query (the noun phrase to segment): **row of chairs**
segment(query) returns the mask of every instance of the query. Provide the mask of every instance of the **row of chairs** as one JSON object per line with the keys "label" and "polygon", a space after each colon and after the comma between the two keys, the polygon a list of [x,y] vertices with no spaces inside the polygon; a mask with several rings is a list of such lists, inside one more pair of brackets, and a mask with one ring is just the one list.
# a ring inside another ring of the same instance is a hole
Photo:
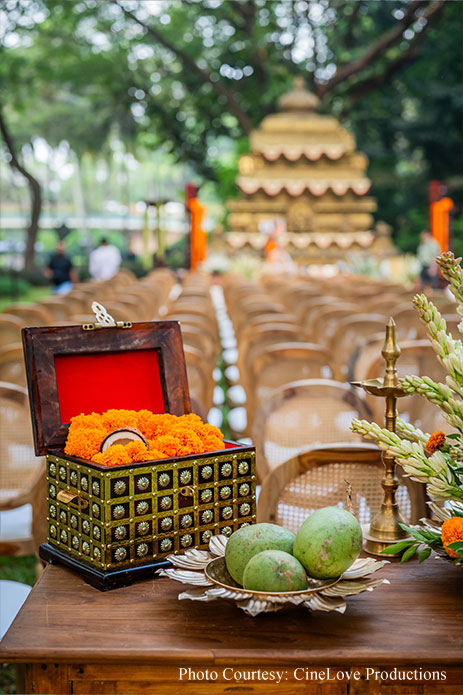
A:
{"label": "row of chairs", "polygon": [[170,292],[176,281],[174,273],[166,269],[156,269],[139,281],[129,270],[122,269],[113,278],[101,283],[90,282],[77,284],[70,294],[63,296],[50,296],[33,303],[16,303],[6,307],[0,314],[0,380],[21,385],[26,384],[21,342],[21,329],[26,326],[70,325],[95,321],[95,317],[91,312],[91,304],[95,300],[103,304],[109,313],[118,320],[137,321],[145,321],[152,320],[166,303]]}
{"label": "row of chairs", "polygon": [[182,283],[170,296],[163,319],[180,321],[190,394],[193,410],[205,420],[213,402],[214,383],[213,372],[220,353],[220,345],[216,317],[210,293],[210,279],[208,275],[200,273],[186,273],[183,278]]}
{"label": "row of chairs", "polygon": [[[258,283],[231,276],[224,278],[224,290],[238,340],[240,376],[247,396],[248,431],[257,449],[258,475],[262,485],[262,504],[265,508],[266,490],[272,490],[272,508],[279,480],[290,485],[282,508],[287,509],[294,492],[289,479],[301,462],[301,453],[342,442],[345,447],[359,447],[360,439],[349,430],[354,416],[384,422],[384,401],[349,387],[347,380],[375,378],[383,375],[385,365],[381,356],[385,325],[391,314],[396,317],[398,339],[401,344],[402,355],[398,363],[399,374],[427,374],[437,380],[444,379],[443,371],[428,340],[424,339],[424,328],[411,304],[412,294],[404,287],[362,278],[336,280],[330,283],[306,278],[265,277]],[[420,397],[402,399],[399,404],[401,415],[427,431],[450,429],[441,416],[440,411]],[[401,494],[411,516],[411,504],[423,514],[424,487],[418,484],[403,483]],[[332,499],[339,499],[339,486],[331,475],[307,487],[310,499],[316,493],[327,501],[329,490],[334,490]],[[455,330],[458,318],[454,313],[454,305],[444,293],[434,293],[433,299],[444,315],[449,315],[450,330]],[[290,519],[283,516],[277,522],[289,525]],[[380,489],[376,479],[370,489]]]}

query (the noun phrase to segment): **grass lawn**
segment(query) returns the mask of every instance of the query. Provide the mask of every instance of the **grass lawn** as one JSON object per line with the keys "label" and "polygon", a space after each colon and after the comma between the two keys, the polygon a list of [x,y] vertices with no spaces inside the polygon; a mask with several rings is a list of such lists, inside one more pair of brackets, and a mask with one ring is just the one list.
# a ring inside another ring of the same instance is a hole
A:
{"label": "grass lawn", "polygon": [[[15,301],[24,302],[35,302],[40,299],[41,299],[51,295],[49,287],[32,287],[25,293],[20,295]],[[0,296],[0,311],[3,311],[5,307],[9,306],[15,302],[9,297]]]}

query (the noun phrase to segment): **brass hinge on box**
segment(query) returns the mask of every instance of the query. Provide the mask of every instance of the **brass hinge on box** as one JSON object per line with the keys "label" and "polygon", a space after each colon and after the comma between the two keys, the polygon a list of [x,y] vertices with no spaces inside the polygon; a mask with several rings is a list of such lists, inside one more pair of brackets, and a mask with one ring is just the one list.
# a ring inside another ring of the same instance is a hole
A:
{"label": "brass hinge on box", "polygon": [[132,322],[128,321],[116,321],[101,304],[96,301],[92,303],[92,311],[94,312],[96,319],[96,323],[86,323],[82,325],[82,329],[88,331],[100,328],[107,328],[111,327],[124,328],[132,328]]}

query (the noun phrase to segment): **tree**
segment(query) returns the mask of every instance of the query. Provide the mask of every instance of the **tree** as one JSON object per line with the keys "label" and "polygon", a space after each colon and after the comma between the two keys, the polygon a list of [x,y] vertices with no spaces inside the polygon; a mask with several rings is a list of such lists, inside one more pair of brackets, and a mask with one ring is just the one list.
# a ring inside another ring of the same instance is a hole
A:
{"label": "tree", "polygon": [[[191,163],[202,177],[216,181],[224,197],[229,193],[230,170],[223,163],[223,153],[231,141],[243,143],[250,130],[275,108],[276,98],[289,87],[293,75],[303,75],[322,100],[322,107],[340,116],[356,132],[359,146],[374,158],[379,150],[379,165],[371,164],[375,191],[392,223],[403,213],[403,201],[387,195],[382,176],[387,172],[392,183],[397,178],[397,168],[404,164],[419,172],[420,186],[428,173],[439,170],[443,146],[446,152],[444,176],[456,174],[454,126],[461,114],[454,95],[438,99],[440,65],[445,65],[448,91],[457,90],[461,63],[456,40],[462,24],[458,4],[435,0],[392,0],[388,2],[321,0],[170,0],[168,4],[126,0],[68,2],[64,0],[33,1],[9,0],[8,13],[28,17],[29,26],[19,25],[14,16],[14,33],[32,44],[20,51],[31,69],[29,85],[34,84],[34,99],[52,99],[52,106],[81,103],[83,116],[73,123],[71,107],[59,123],[52,117],[34,126],[55,138],[58,132],[75,140],[76,149],[93,137],[101,147],[114,126],[128,140],[155,148],[162,143],[180,160]],[[444,110],[453,127],[443,136],[421,142],[409,116],[410,109],[429,126],[430,135]],[[423,80],[431,83],[437,101],[429,117],[427,97],[422,88]],[[424,204],[416,187],[416,204]],[[15,54],[15,48],[6,48],[3,53]],[[95,116],[95,128],[86,125]],[[1,73],[4,82],[12,79]]]}
{"label": "tree", "polygon": [[42,200],[41,188],[39,183],[35,177],[21,164],[11,135],[9,131],[0,104],[0,132],[9,154],[9,159],[11,166],[15,169],[27,180],[30,192],[31,200],[31,214],[29,226],[27,230],[27,237],[24,260],[24,265],[27,270],[33,266],[34,260],[35,244],[37,239]]}

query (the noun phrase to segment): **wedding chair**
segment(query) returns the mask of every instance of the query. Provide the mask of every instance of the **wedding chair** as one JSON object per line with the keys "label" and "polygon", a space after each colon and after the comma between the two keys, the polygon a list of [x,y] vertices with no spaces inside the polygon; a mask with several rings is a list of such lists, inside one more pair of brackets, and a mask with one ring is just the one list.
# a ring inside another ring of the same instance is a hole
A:
{"label": "wedding chair", "polygon": [[20,342],[21,340],[21,328],[26,325],[23,320],[16,316],[5,313],[0,313],[0,346],[5,346]]}
{"label": "wedding chair", "polygon": [[282,461],[289,459],[308,447],[342,441],[359,442],[361,438],[350,430],[352,420],[356,417],[371,419],[372,414],[362,394],[345,384],[329,379],[308,379],[294,382],[278,388],[264,401],[259,405],[252,423],[251,436],[256,448],[257,472],[259,478],[262,482],[269,472]]}
{"label": "wedding chair", "polygon": [[53,325],[53,317],[47,309],[37,303],[16,303],[4,308],[3,313],[16,316],[28,326],[36,326]]}
{"label": "wedding chair", "polygon": [[247,409],[248,423],[252,423],[255,411],[259,404],[268,398],[275,389],[298,380],[313,378],[328,378],[331,374],[327,352],[318,345],[305,342],[282,342],[268,346],[258,353],[250,366],[249,390],[247,394]]}
{"label": "wedding chair", "polygon": [[[273,468],[262,483],[257,509],[257,521],[279,524],[296,533],[304,521],[314,510],[328,506],[341,506],[346,508],[346,494],[347,482],[352,486],[352,502],[355,515],[361,525],[367,525],[380,507],[384,497],[381,480],[384,475],[384,466],[381,459],[381,452],[374,444],[343,442],[308,448]],[[411,480],[402,474],[401,469],[397,467],[399,486],[396,496],[401,514],[407,523],[415,523],[427,514],[425,485]]]}

